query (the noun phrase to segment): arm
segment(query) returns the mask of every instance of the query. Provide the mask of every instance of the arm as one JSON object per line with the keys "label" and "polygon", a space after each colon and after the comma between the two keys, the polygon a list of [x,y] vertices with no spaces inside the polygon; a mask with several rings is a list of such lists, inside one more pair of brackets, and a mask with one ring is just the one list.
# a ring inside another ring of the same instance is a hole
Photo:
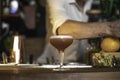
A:
{"label": "arm", "polygon": [[[120,20],[118,21],[113,22],[109,23],[111,22],[107,22],[99,23],[101,22],[89,23],[80,22],[69,20],[66,21],[66,22],[61,25],[58,29],[58,34],[63,34],[72,35],[73,37],[77,39],[84,38],[92,38],[104,36],[112,36],[110,35],[120,37]],[[113,27],[117,24],[119,26],[115,27]]]}
{"label": "arm", "polygon": [[120,37],[120,18],[119,20],[112,22],[110,26],[113,37],[114,36]]}
{"label": "arm", "polygon": [[[101,22],[92,23],[88,23],[76,21],[73,19],[74,20],[69,20],[71,19],[71,15],[68,14],[68,12],[66,12],[67,10],[64,6],[67,4],[61,1],[65,1],[63,0],[56,0],[58,1],[54,0],[52,1],[48,0],[49,2],[47,3],[49,3],[48,7],[49,5],[49,10],[50,16],[48,17],[52,20],[51,21],[53,28],[52,30],[54,31],[52,31],[55,35],[56,31],[58,34],[64,34],[71,35],[75,38],[77,39],[84,38],[93,38],[97,37],[113,35],[113,36],[117,36],[119,35],[120,37],[120,25],[117,26],[119,27],[112,27],[118,23],[120,24],[120,21],[116,22],[110,22],[112,23],[108,22],[100,23]],[[57,5],[53,5],[55,4],[57,4]],[[53,3],[54,1],[54,4]]]}

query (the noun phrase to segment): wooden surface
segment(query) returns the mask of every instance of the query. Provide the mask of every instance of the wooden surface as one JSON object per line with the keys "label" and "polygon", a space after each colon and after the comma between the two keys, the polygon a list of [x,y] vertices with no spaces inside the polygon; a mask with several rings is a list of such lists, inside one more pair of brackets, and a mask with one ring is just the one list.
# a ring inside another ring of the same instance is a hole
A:
{"label": "wooden surface", "polygon": [[87,68],[71,69],[63,69],[60,71],[53,69],[39,68],[23,67],[0,67],[0,80],[120,80],[120,68]]}
{"label": "wooden surface", "polygon": [[24,74],[39,73],[57,73],[55,72],[60,73],[86,73],[101,72],[120,72],[120,68],[70,68],[72,69],[68,68],[59,69],[45,68],[40,68],[26,67],[0,67],[0,75],[1,73],[4,74]]}

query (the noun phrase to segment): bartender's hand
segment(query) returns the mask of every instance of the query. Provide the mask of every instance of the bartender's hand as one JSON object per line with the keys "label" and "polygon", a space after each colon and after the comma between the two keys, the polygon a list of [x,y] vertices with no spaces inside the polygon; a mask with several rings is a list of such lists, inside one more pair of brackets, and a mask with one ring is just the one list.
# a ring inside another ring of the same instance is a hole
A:
{"label": "bartender's hand", "polygon": [[111,30],[113,36],[120,37],[120,20],[116,20],[118,21],[111,22],[110,26]]}

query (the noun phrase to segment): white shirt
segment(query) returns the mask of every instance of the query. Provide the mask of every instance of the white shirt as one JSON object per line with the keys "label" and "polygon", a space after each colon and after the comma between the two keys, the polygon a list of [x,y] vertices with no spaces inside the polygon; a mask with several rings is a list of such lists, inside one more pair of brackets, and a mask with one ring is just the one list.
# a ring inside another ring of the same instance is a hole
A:
{"label": "white shirt", "polygon": [[[83,11],[81,11],[78,5],[75,0],[47,0],[48,6],[50,8],[48,8],[50,12],[49,17],[50,21],[53,26],[52,27],[52,32],[55,36],[56,32],[56,29],[61,25],[67,20],[73,20],[77,21],[86,22],[88,21],[88,16],[86,15],[86,11],[90,9],[91,8],[92,0],[88,0],[85,5]],[[76,61],[79,57],[79,56],[83,54],[85,50],[84,46],[88,46],[86,45],[87,41],[85,40],[74,40],[72,45],[65,50],[65,60],[64,62],[66,63],[72,61]],[[46,47],[44,51],[43,55],[38,58],[38,62],[42,63],[46,63],[46,59],[47,57],[50,61],[52,56],[53,58],[54,56],[55,61],[59,61],[59,56],[60,56],[55,48],[48,43],[48,45],[46,45]]]}
{"label": "white shirt", "polygon": [[80,11],[78,4],[74,1],[76,0],[46,0],[48,1],[48,5],[50,8],[50,13],[51,13],[49,18],[51,19],[51,23],[53,24],[53,33],[55,34],[56,33],[56,29],[67,20],[69,19],[72,20],[81,21],[85,22],[88,21],[88,16],[86,15],[86,11],[90,9],[91,7],[92,0],[88,0],[85,5],[83,11]]}

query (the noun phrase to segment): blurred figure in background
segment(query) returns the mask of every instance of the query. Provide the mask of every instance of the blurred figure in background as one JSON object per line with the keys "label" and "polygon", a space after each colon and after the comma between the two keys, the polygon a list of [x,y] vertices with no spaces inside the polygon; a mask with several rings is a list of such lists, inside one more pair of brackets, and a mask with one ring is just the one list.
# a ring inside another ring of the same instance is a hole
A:
{"label": "blurred figure in background", "polygon": [[69,35],[73,36],[75,40],[74,41],[72,45],[68,47],[65,51],[65,65],[66,63],[75,62],[84,62],[84,55],[86,52],[86,47],[90,46],[88,43],[87,39],[89,38],[93,38],[107,36],[111,36],[111,35],[119,37],[120,33],[120,20],[113,22],[99,22],[89,23],[88,21],[88,17],[86,13],[87,11],[91,9],[92,4],[93,0],[47,0],[47,13],[48,11],[47,20],[47,40],[46,47],[42,55],[38,58],[38,62],[41,63],[48,63],[48,60],[50,64],[54,59],[55,62],[53,63],[58,63],[59,61],[59,55],[55,48],[49,43],[49,37],[52,35],[61,35],[59,34],[65,35]]}

